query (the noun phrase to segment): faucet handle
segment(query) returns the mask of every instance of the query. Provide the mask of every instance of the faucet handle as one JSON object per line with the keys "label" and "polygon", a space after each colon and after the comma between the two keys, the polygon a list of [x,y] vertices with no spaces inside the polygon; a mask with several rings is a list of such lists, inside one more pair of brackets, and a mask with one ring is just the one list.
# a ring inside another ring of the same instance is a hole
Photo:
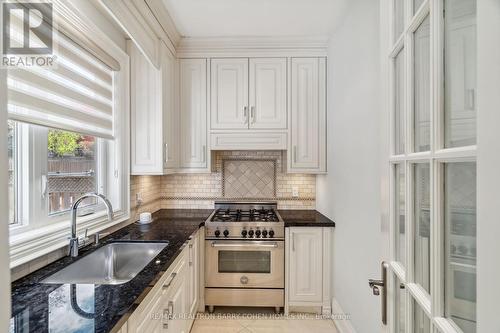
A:
{"label": "faucet handle", "polygon": [[100,241],[101,236],[102,237],[105,237],[109,235],[110,233],[111,232],[107,232],[99,233],[99,232],[95,234],[95,245],[98,245]]}
{"label": "faucet handle", "polygon": [[88,242],[90,239],[90,237],[88,237],[88,228],[86,228],[84,234],[83,238],[79,238],[80,241],[81,239],[81,243],[79,244],[79,248],[86,246]]}

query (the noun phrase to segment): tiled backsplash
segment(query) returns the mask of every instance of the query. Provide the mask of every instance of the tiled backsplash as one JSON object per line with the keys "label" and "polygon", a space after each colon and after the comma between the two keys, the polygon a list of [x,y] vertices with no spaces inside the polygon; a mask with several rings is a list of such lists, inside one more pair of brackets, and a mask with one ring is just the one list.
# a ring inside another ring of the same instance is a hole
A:
{"label": "tiled backsplash", "polygon": [[[281,151],[219,151],[214,154],[212,169],[212,174],[181,174],[161,176],[161,208],[199,208],[208,209],[213,208],[215,200],[242,200],[246,199],[263,200],[276,200],[280,209],[315,209],[316,176],[303,174],[286,174],[286,157]],[[293,187],[298,188],[298,197],[293,197]]]}

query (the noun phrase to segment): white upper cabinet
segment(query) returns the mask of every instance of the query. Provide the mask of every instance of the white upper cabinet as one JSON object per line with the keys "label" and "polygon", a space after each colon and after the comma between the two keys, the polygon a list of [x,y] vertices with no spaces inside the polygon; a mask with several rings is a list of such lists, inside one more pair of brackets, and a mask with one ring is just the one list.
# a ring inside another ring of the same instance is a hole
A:
{"label": "white upper cabinet", "polygon": [[179,156],[180,158],[179,143],[179,122],[180,122],[178,109],[178,85],[175,83],[179,82],[177,60],[165,46],[162,50],[162,72],[163,126],[163,168],[168,172],[171,170],[177,170],[180,165]]}
{"label": "white upper cabinet", "polygon": [[227,59],[211,59],[211,129],[240,129],[248,127],[248,58]]}
{"label": "white upper cabinet", "polygon": [[249,80],[250,84],[249,89],[249,105],[250,111],[249,127],[255,129],[286,129],[287,125],[287,58],[251,58],[249,62]]}
{"label": "white upper cabinet", "polygon": [[179,165],[178,137],[179,133],[179,118],[177,105],[176,80],[177,67],[175,57],[162,42],[161,53],[160,71],[153,67],[133,41],[128,41],[128,53],[130,57],[131,79],[131,173],[135,175],[154,174],[164,174],[173,172]]}
{"label": "white upper cabinet", "polygon": [[180,83],[179,81],[180,94],[180,168],[187,168],[196,171],[207,171],[209,165],[208,160],[207,141],[207,59],[180,59],[179,67],[180,71]]}
{"label": "white upper cabinet", "polygon": [[161,88],[161,70],[157,70],[146,58],[133,42],[129,40],[128,45],[128,53],[130,57],[131,97],[131,174],[161,174],[163,170],[162,136]]}
{"label": "white upper cabinet", "polygon": [[287,129],[287,58],[216,58],[211,60],[211,130],[272,129]]}
{"label": "white upper cabinet", "polygon": [[290,144],[288,148],[288,172],[322,173],[326,172],[326,62],[326,58],[292,58],[291,63],[291,99]]}

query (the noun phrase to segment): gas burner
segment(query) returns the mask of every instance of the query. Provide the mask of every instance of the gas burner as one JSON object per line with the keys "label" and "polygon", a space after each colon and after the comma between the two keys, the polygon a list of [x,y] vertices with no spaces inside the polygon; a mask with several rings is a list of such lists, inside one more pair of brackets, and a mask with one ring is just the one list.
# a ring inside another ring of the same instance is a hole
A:
{"label": "gas burner", "polygon": [[249,240],[257,238],[266,239],[280,239],[284,238],[284,224],[276,209],[277,207],[276,203],[225,203],[216,203],[216,209],[208,219],[205,224],[206,228],[206,235],[207,239],[227,238],[230,239],[244,239]]}

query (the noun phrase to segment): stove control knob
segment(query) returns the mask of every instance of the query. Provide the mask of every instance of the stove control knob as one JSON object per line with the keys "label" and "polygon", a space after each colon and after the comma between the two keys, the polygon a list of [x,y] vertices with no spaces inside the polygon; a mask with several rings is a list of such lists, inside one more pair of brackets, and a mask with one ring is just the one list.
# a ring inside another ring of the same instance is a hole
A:
{"label": "stove control knob", "polygon": [[243,229],[241,232],[242,237],[245,238],[247,237],[247,230]]}
{"label": "stove control knob", "polygon": [[251,238],[253,238],[254,232],[251,228],[248,232],[248,236]]}
{"label": "stove control knob", "polygon": [[263,238],[267,238],[268,232],[267,230],[263,230],[262,232],[262,236]]}
{"label": "stove control knob", "polygon": [[275,233],[272,229],[270,230],[269,231],[269,237],[272,238],[273,238]]}
{"label": "stove control knob", "polygon": [[259,238],[260,238],[261,234],[261,230],[257,229],[255,232],[256,237]]}
{"label": "stove control knob", "polygon": [[223,231],[223,233],[224,237],[228,237],[229,236],[229,232],[227,229]]}
{"label": "stove control knob", "polygon": [[214,233],[216,237],[219,237],[220,235],[220,230],[217,229],[217,231],[216,229]]}

